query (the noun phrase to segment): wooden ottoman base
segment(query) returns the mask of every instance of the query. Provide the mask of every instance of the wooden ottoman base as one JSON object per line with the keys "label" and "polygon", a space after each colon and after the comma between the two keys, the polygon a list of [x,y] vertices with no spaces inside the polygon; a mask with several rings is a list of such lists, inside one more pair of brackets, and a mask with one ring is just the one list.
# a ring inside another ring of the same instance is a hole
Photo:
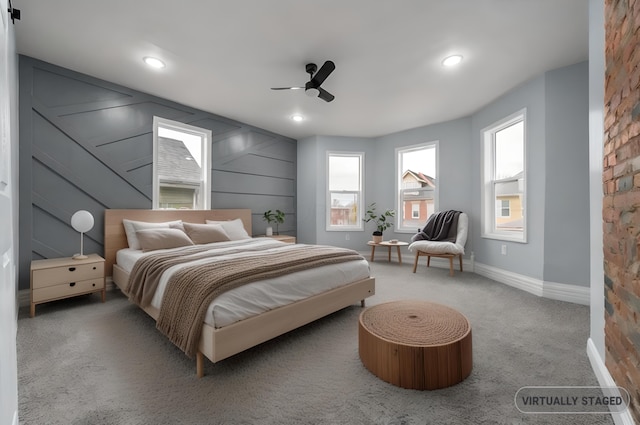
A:
{"label": "wooden ottoman base", "polygon": [[444,388],[458,383],[468,377],[472,369],[472,340],[471,327],[465,316],[450,307],[423,301],[395,301],[371,307],[361,313],[359,321],[359,352],[361,360],[366,368],[381,379],[394,385],[408,389],[429,390]]}

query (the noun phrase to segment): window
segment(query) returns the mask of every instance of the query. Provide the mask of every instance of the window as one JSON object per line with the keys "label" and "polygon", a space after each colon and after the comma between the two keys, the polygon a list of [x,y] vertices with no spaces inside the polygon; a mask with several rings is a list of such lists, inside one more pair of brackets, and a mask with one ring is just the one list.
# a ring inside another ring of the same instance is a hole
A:
{"label": "window", "polygon": [[412,218],[415,219],[419,219],[420,217],[420,203],[417,202],[413,202],[412,205]]}
{"label": "window", "polygon": [[510,200],[506,199],[503,199],[499,201],[500,204],[498,209],[499,213],[499,217],[510,217]]}
{"label": "window", "polygon": [[158,117],[154,117],[153,184],[153,209],[210,209],[211,178],[210,161],[211,131]]}
{"label": "window", "polygon": [[328,190],[327,211],[327,230],[363,230],[361,215],[363,169],[364,153],[341,153],[329,152],[327,158],[327,174],[328,178],[327,185]]}
{"label": "window", "polygon": [[526,216],[525,212],[526,200],[525,192],[526,172],[525,162],[526,140],[525,134],[526,124],[526,111],[523,110],[498,122],[483,130],[482,139],[483,190],[482,199],[482,237],[520,242],[526,242]]}
{"label": "window", "polygon": [[395,230],[415,233],[418,228],[424,227],[429,216],[437,210],[437,155],[438,141],[396,149],[397,169],[397,220]]}

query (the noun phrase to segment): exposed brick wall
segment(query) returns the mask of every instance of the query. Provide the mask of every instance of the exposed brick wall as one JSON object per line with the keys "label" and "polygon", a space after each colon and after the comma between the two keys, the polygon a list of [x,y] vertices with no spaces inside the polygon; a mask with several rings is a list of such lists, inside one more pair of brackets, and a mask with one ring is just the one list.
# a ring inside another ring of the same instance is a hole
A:
{"label": "exposed brick wall", "polygon": [[603,176],[604,192],[603,211],[605,291],[605,329],[606,365],[615,382],[629,391],[632,399],[631,412],[636,422],[640,422],[640,112],[640,70],[640,0],[605,0],[605,62],[604,141]]}

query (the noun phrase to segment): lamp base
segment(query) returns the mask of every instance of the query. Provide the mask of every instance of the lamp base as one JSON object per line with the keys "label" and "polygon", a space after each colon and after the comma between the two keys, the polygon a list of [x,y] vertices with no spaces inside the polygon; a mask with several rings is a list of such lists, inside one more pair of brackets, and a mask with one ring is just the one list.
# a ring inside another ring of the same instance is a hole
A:
{"label": "lamp base", "polygon": [[72,257],[74,260],[78,260],[87,259],[88,257],[87,255],[77,254],[76,254]]}

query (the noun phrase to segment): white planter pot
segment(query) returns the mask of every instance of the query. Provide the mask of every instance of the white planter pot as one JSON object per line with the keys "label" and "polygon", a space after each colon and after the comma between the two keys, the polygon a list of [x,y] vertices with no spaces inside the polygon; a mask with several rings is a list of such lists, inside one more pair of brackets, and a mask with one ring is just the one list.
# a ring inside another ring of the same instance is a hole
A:
{"label": "white planter pot", "polygon": [[273,234],[273,228],[270,226],[266,228],[266,236],[272,236]]}

